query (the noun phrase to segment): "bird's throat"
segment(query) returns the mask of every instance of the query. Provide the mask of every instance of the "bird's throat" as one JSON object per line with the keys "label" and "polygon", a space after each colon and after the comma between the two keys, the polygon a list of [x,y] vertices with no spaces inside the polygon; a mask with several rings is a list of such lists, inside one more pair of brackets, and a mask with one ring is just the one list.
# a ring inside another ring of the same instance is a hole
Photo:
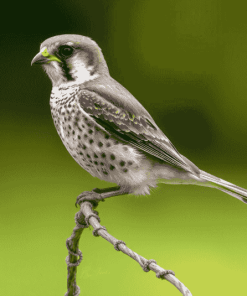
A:
{"label": "bird's throat", "polygon": [[65,64],[59,63],[55,61],[52,61],[48,64],[44,64],[42,65],[44,69],[51,81],[53,87],[70,86],[75,85],[82,84],[88,81],[96,79],[99,75],[96,71],[95,73],[93,66],[86,66],[82,61],[78,60],[74,60],[72,59],[71,61]]}

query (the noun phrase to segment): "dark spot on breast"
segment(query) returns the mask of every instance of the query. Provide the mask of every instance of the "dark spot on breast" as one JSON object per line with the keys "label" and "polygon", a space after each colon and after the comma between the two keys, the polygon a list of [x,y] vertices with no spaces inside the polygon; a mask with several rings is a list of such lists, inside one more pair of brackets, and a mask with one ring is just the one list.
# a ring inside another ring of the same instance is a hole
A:
{"label": "dark spot on breast", "polygon": [[108,175],[108,172],[104,171],[102,172],[106,175]]}
{"label": "dark spot on breast", "polygon": [[79,121],[79,118],[77,117],[75,117],[75,121]]}
{"label": "dark spot on breast", "polygon": [[124,173],[128,172],[128,169],[123,169],[123,172],[126,172]]}
{"label": "dark spot on breast", "polygon": [[115,166],[111,165],[110,166],[110,170],[114,170],[115,168]]}
{"label": "dark spot on breast", "polygon": [[97,127],[95,127],[96,132],[97,131],[99,131],[101,130]]}
{"label": "dark spot on breast", "polygon": [[88,156],[86,157],[91,158],[89,154],[86,155]]}
{"label": "dark spot on breast", "polygon": [[115,155],[113,154],[111,154],[110,158],[113,160],[115,160]]}
{"label": "dark spot on breast", "polygon": [[82,128],[85,128],[84,124],[83,126],[82,124]]}
{"label": "dark spot on breast", "polygon": [[93,164],[98,165],[98,162],[96,161],[93,162],[95,163]]}
{"label": "dark spot on breast", "polygon": [[69,126],[68,126],[70,130],[71,128],[70,124]]}
{"label": "dark spot on breast", "polygon": [[103,152],[101,155],[102,158],[105,158],[106,156],[105,152],[104,154]]}
{"label": "dark spot on breast", "polygon": [[110,136],[109,135],[105,135],[105,139],[109,139]]}
{"label": "dark spot on breast", "polygon": [[120,163],[120,166],[124,166],[125,164],[124,160],[123,162],[122,160]]}
{"label": "dark spot on breast", "polygon": [[83,153],[81,152],[78,154],[83,155]]}
{"label": "dark spot on breast", "polygon": [[74,136],[75,132],[74,129],[72,133]]}
{"label": "dark spot on breast", "polygon": [[100,163],[103,167],[104,163],[103,162]]}
{"label": "dark spot on breast", "polygon": [[94,142],[91,138],[89,141],[90,145],[91,144]]}
{"label": "dark spot on breast", "polygon": [[81,138],[78,134],[78,139],[82,139]]}
{"label": "dark spot on breast", "polygon": [[99,157],[94,153],[94,157],[97,158]]}
{"label": "dark spot on breast", "polygon": [[86,122],[88,120],[85,116],[84,119]]}
{"label": "dark spot on breast", "polygon": [[128,165],[132,165],[134,163],[132,161],[128,161]]}
{"label": "dark spot on breast", "polygon": [[103,145],[102,141],[101,143],[100,141],[98,144],[99,147],[102,147]]}
{"label": "dark spot on breast", "polygon": [[[67,121],[67,119],[68,118],[64,117],[64,120]],[[55,122],[56,122],[56,121],[55,120]]]}
{"label": "dark spot on breast", "polygon": [[89,136],[86,134],[84,134],[84,138],[87,138]]}
{"label": "dark spot on breast", "polygon": [[79,131],[83,131],[79,128],[78,126]]}
{"label": "dark spot on breast", "polygon": [[69,122],[71,120],[71,116],[69,116],[68,119]]}
{"label": "dark spot on breast", "polygon": [[90,129],[89,132],[89,134],[92,134],[93,132],[94,131]]}
{"label": "dark spot on breast", "polygon": [[112,146],[111,145],[109,142],[105,145],[108,147]]}

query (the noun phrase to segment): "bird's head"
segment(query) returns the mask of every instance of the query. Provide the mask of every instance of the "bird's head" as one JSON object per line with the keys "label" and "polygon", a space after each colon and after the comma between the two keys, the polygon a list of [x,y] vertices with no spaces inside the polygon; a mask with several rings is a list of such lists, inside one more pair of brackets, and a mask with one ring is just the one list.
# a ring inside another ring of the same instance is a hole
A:
{"label": "bird's head", "polygon": [[108,68],[100,48],[99,47],[96,42],[87,37],[79,35],[71,35],[60,35],[52,37],[46,40],[41,44],[39,53],[32,59],[31,65],[36,64],[41,64],[43,68],[51,80],[53,87],[58,87],[67,84],[81,84],[90,80],[95,79],[101,75],[109,75]]}

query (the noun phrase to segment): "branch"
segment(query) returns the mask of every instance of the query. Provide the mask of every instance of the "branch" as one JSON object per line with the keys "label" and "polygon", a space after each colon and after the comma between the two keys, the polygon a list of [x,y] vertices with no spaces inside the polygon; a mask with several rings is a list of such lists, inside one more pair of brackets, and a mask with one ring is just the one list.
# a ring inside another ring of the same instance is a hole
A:
{"label": "branch", "polygon": [[[65,296],[78,296],[80,293],[80,288],[76,284],[76,275],[77,267],[80,263],[82,259],[82,255],[78,247],[79,240],[81,235],[84,228],[89,226],[89,224],[93,226],[94,230],[93,231],[93,236],[100,236],[105,239],[109,242],[114,246],[115,250],[120,251],[129,256],[139,263],[143,270],[147,272],[151,270],[155,272],[157,278],[165,279],[175,286],[184,296],[192,296],[191,292],[189,291],[187,287],[176,278],[174,272],[170,270],[166,270],[156,264],[156,261],[152,259],[148,260],[134,252],[126,246],[124,242],[115,238],[107,232],[106,228],[100,225],[100,219],[97,212],[92,210],[93,206],[92,203],[88,201],[85,201],[80,204],[80,211],[76,214],[75,219],[77,226],[73,230],[71,237],[65,242],[69,252],[69,255],[66,259],[68,273],[67,282],[67,286],[68,290]],[[77,260],[78,255],[79,259]]]}
{"label": "branch", "polygon": [[82,260],[82,253],[78,248],[80,238],[84,228],[87,228],[88,226],[85,222],[85,217],[81,211],[80,211],[76,213],[75,218],[76,225],[73,230],[71,237],[66,240],[66,246],[68,250],[69,254],[66,258],[67,269],[68,273],[67,278],[67,291],[65,295],[66,296],[77,296],[80,294],[80,290],[79,286],[76,285],[76,279],[77,267],[80,263]]}

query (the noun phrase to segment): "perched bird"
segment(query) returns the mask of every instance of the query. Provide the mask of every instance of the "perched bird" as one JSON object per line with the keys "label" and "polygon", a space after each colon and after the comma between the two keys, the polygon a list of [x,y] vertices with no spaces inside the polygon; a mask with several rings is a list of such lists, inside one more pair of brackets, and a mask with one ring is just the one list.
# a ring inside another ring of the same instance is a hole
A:
{"label": "perched bird", "polygon": [[151,116],[139,102],[120,84],[111,77],[105,60],[100,48],[93,40],[88,37],[77,35],[60,35],[49,38],[41,44],[40,51],[32,60],[32,64],[41,64],[53,84],[50,99],[50,105],[54,124],[61,139],[68,151],[78,164],[93,176],[103,180],[115,183],[119,186],[114,195],[126,193],[141,195],[150,194],[150,187],[156,187],[157,183],[178,184],[192,184],[216,188],[242,201],[247,203],[247,190],[216,177],[201,170],[184,156],[180,154],[169,140],[156,124]]}

